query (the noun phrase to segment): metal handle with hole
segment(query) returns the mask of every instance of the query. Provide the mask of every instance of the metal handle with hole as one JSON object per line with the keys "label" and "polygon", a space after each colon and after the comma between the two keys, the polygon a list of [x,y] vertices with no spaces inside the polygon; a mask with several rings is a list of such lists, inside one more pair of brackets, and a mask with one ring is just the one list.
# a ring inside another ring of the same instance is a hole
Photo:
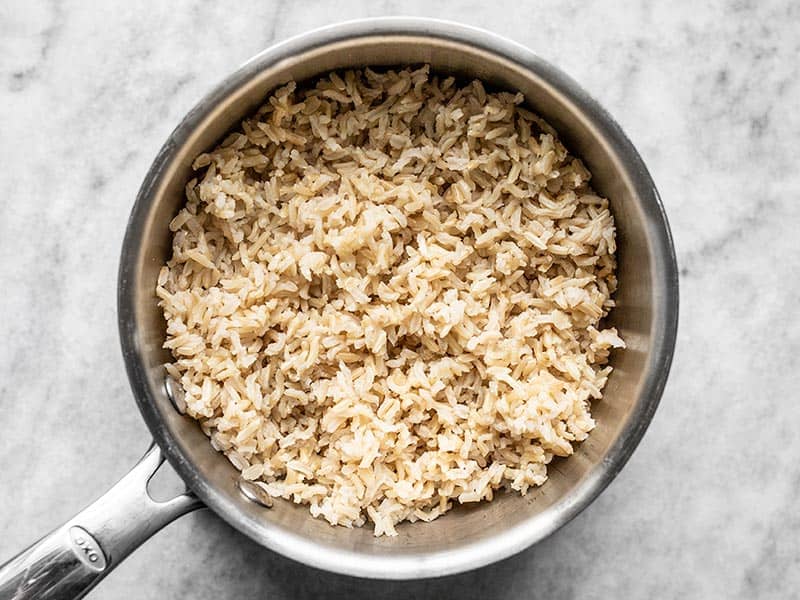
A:
{"label": "metal handle with hole", "polygon": [[152,500],[146,485],[164,461],[164,454],[154,443],[135,466],[105,494],[74,517],[4,564],[0,568],[0,600],[15,599],[47,600],[81,598],[142,543],[166,525],[180,516],[204,505],[190,491],[164,502]]}

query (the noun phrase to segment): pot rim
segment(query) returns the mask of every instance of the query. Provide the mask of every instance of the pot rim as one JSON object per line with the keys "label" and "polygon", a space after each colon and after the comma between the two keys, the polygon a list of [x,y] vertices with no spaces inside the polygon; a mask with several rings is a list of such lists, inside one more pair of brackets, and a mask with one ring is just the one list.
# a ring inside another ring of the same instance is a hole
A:
{"label": "pot rim", "polygon": [[[147,174],[134,204],[124,239],[118,279],[118,316],[121,343],[130,383],[142,416],[174,468],[189,486],[218,515],[263,546],[308,565],[338,573],[371,578],[404,579],[440,576],[471,570],[508,557],[552,534],[588,506],[618,474],[640,441],[655,412],[665,385],[675,349],[678,319],[678,272],[671,232],[657,190],[639,154],[611,116],[572,79],[522,45],[476,27],[435,19],[403,17],[382,17],[343,22],[306,32],[274,45],[257,54],[205,95],[172,132]],[[569,497],[552,506],[553,519],[530,519],[487,540],[468,543],[451,550],[415,555],[379,556],[327,547],[295,534],[273,534],[241,517],[236,506],[200,476],[189,457],[184,454],[155,407],[139,348],[135,304],[137,258],[142,246],[141,230],[167,164],[174,152],[213,108],[265,68],[295,54],[341,41],[364,37],[405,35],[433,37],[468,45],[515,63],[553,85],[600,129],[632,173],[648,219],[648,242],[654,245],[653,285],[655,298],[651,351],[647,361],[649,371],[625,426],[601,463],[591,471]]]}

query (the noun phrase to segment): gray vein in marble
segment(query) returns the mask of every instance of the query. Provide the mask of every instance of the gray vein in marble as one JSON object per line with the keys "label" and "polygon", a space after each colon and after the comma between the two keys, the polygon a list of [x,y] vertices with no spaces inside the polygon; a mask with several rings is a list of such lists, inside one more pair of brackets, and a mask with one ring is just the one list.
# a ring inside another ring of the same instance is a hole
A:
{"label": "gray vein in marble", "polygon": [[10,76],[8,88],[10,92],[18,92],[23,90],[40,76],[42,67],[47,61],[64,23],[64,12],[61,3],[56,0],[51,0],[48,4],[51,14],[48,23],[42,30],[38,37],[40,41],[40,48],[37,56],[32,64],[13,71]]}

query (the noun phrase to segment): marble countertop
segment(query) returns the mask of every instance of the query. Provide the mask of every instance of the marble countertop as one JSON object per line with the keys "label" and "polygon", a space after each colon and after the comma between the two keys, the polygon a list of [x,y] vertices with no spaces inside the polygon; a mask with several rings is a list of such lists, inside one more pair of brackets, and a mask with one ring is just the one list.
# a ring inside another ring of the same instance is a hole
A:
{"label": "marble countertop", "polygon": [[153,156],[180,118],[212,86],[244,60],[275,41],[318,26],[352,18],[393,14],[433,16],[481,26],[525,44],[568,72],[613,113],[639,149],[658,184],[673,229],[681,271],[681,329],[671,377],[652,426],[626,468],[602,496],[572,522],[545,541],[501,563],[458,576],[411,582],[370,582],[312,570],[257,546],[206,510],[180,519],[137,551],[100,585],[92,598],[412,598],[457,596],[461,598],[786,598],[800,589],[800,397],[800,280],[800,169],[796,167],[800,137],[800,5],[790,1],[689,3],[546,1],[459,2],[443,0],[236,3],[194,2],[89,3],[13,0],[0,3],[0,276],[0,406],[4,420],[0,441],[0,560],[5,559],[70,516],[124,474],[149,444],[149,434],[133,404],[117,340],[115,302],[118,252],[133,198]]}

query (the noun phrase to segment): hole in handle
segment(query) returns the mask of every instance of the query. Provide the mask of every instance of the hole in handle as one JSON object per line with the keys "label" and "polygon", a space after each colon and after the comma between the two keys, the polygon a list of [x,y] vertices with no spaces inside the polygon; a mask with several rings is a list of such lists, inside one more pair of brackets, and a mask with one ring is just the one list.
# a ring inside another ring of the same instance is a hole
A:
{"label": "hole in handle", "polygon": [[171,467],[162,463],[149,479],[146,485],[146,489],[147,493],[152,500],[156,502],[167,502],[187,492],[187,487],[185,483]]}

